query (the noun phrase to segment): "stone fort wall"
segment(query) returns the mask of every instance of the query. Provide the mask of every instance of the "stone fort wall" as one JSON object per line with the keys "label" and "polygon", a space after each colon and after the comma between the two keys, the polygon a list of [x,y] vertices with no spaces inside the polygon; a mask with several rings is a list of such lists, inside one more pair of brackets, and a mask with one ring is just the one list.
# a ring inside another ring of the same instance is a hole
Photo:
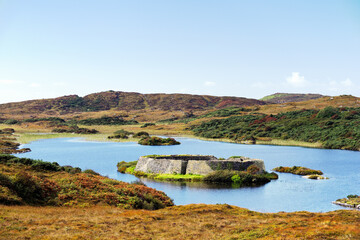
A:
{"label": "stone fort wall", "polygon": [[171,155],[167,156],[146,157],[140,157],[136,166],[135,171],[139,171],[149,173],[174,174],[195,174],[206,175],[212,172],[219,170],[230,170],[245,171],[249,166],[254,165],[258,166],[261,171],[265,171],[265,166],[263,161],[258,159],[253,159],[242,157],[235,158],[231,158],[224,160],[220,160],[213,156],[189,155]]}

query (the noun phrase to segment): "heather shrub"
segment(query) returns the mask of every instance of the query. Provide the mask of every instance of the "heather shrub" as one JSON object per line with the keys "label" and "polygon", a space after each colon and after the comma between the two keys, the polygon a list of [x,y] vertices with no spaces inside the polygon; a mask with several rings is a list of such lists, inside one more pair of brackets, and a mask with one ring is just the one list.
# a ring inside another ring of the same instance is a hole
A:
{"label": "heather shrub", "polygon": [[26,203],[31,204],[40,204],[44,203],[43,192],[41,188],[37,182],[32,178],[32,176],[25,172],[20,172],[15,175],[15,176],[13,180],[13,188],[16,192],[18,196],[22,198]]}

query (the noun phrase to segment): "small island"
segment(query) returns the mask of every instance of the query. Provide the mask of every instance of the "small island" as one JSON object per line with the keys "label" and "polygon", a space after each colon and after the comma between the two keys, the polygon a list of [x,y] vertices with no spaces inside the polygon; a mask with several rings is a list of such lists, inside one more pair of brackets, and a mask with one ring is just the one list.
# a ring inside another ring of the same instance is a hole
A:
{"label": "small island", "polygon": [[316,170],[304,167],[299,166],[287,167],[280,166],[273,169],[273,171],[284,173],[289,173],[303,176],[304,178],[316,180],[325,179],[329,179],[326,177],[322,176],[323,174],[323,172],[319,170]]}
{"label": "small island", "polygon": [[177,141],[173,138],[163,138],[155,136],[150,136],[148,132],[142,131],[136,133],[127,131],[123,129],[119,130],[114,132],[114,134],[107,137],[109,139],[127,139],[132,138],[133,140],[138,139],[138,144],[142,145],[157,146],[178,145],[181,143]]}
{"label": "small island", "polygon": [[278,177],[276,173],[269,173],[265,171],[264,161],[258,159],[254,159],[238,156],[231,157],[227,159],[219,159],[213,156],[205,155],[149,155],[147,156],[140,157],[138,161],[128,162],[119,162],[117,166],[119,172],[132,174],[139,177],[144,177],[156,180],[165,181],[181,181],[219,183],[228,183],[237,184],[239,187],[244,186],[257,186],[265,184]]}
{"label": "small island", "polygon": [[141,139],[140,139],[138,143],[141,145],[159,146],[173,145],[177,145],[181,144],[173,138],[164,138],[153,136],[151,137],[145,137]]}
{"label": "small island", "polygon": [[339,199],[333,202],[333,203],[344,207],[348,207],[353,208],[360,209],[360,196],[353,194],[354,195],[349,195],[345,198]]}

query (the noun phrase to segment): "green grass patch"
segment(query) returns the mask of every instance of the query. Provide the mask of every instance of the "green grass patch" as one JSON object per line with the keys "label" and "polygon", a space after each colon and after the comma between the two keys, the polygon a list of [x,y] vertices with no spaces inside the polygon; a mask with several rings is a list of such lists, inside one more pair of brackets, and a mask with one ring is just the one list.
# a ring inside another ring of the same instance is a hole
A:
{"label": "green grass patch", "polygon": [[178,174],[154,174],[156,175],[150,178],[152,178],[156,180],[167,181],[188,181],[195,182],[202,181],[204,177],[205,176],[200,175],[184,174],[186,175]]}

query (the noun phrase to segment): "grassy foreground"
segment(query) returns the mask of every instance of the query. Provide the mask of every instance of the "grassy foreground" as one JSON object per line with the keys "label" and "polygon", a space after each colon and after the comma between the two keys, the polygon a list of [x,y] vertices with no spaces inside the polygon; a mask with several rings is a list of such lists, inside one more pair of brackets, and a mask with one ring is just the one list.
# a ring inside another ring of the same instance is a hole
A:
{"label": "grassy foreground", "polygon": [[0,239],[360,239],[360,212],[343,210],[325,213],[296,212],[292,213],[258,213],[241,208],[227,205],[208,205],[200,204],[194,205],[176,206],[154,211],[142,210],[125,210],[113,207],[72,208],[68,207],[30,207],[0,206]]}

